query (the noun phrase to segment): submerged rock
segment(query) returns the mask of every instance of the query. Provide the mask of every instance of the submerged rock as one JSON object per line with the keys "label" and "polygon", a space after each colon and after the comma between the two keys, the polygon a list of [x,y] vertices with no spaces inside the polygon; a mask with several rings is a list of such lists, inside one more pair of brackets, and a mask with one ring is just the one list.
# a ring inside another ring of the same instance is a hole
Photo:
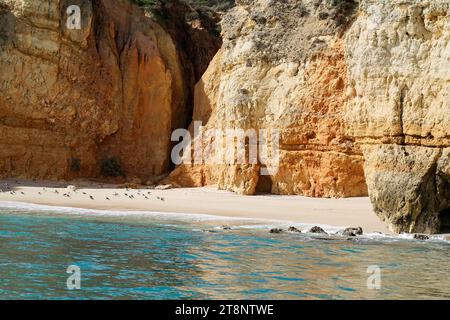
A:
{"label": "submerged rock", "polygon": [[217,231],[216,230],[202,229],[201,232],[208,233],[216,233]]}
{"label": "submerged rock", "polygon": [[414,234],[413,238],[419,240],[429,240],[429,236],[428,236],[424,234]]}
{"label": "submerged rock", "polygon": [[328,233],[324,231],[321,227],[316,226],[312,227],[309,231],[311,233],[324,234],[328,234]]}
{"label": "submerged rock", "polygon": [[283,229],[278,228],[274,228],[270,230],[270,233],[276,233],[276,234],[284,232],[283,231]]}
{"label": "submerged rock", "polygon": [[363,229],[360,227],[349,227],[351,228],[347,228],[342,232],[343,236],[348,236],[353,237],[358,235],[362,235],[363,233]]}
{"label": "submerged rock", "polygon": [[287,231],[292,232],[302,233],[300,232],[302,231],[293,226],[290,226]]}
{"label": "submerged rock", "polygon": [[332,235],[327,235],[325,236],[320,236],[314,237],[315,240],[330,241],[340,241],[345,240],[350,241],[354,240],[354,238],[352,237],[344,238],[344,239],[340,236]]}

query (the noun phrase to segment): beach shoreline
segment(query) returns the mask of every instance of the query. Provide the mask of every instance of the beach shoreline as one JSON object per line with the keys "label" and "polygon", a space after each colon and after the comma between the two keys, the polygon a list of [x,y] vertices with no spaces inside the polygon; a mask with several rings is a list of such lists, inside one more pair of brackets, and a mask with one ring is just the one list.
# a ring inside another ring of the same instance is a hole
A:
{"label": "beach shoreline", "polygon": [[[244,219],[315,225],[326,225],[336,227],[362,227],[365,233],[379,232],[387,234],[392,234],[384,223],[380,221],[373,211],[370,200],[366,197],[335,199],[311,198],[300,196],[268,195],[242,196],[231,192],[219,190],[213,187],[193,188],[184,188],[161,190],[149,188],[134,189],[120,188],[116,185],[101,184],[93,182],[55,182],[15,180],[0,180],[0,186],[8,186],[12,191],[3,190],[0,194],[0,207],[2,202],[16,202],[58,207],[79,208],[97,210],[158,212],[163,213],[195,214]],[[75,190],[70,186],[76,186]]]}

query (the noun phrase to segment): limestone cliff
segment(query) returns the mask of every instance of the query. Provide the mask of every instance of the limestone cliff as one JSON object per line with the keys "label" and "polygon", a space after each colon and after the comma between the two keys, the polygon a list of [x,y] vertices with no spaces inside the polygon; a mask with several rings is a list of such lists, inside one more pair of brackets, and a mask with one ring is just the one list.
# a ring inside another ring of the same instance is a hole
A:
{"label": "limestone cliff", "polygon": [[448,220],[450,200],[449,150],[450,144],[450,1],[400,0],[382,1],[366,0],[361,2],[359,16],[346,35],[346,57],[349,73],[348,91],[350,98],[346,106],[346,119],[347,133],[355,138],[357,142],[364,145],[365,169],[369,191],[376,212],[395,232],[436,232],[445,227]]}
{"label": "limestone cliff", "polygon": [[[367,190],[364,178],[362,152],[345,133],[344,120],[344,106],[346,101],[347,71],[342,33],[354,14],[355,4],[350,1],[342,7],[325,1],[261,1],[237,1],[237,6],[226,15],[222,23],[224,44],[196,88],[193,121],[201,121],[206,130],[214,128],[235,129],[279,129],[281,134],[279,168],[269,176],[260,176],[260,164],[226,164],[216,165],[207,159],[203,165],[186,163],[175,170],[168,181],[181,186],[198,186],[217,183],[219,187],[245,194],[252,194],[259,190],[280,194],[298,194],[321,197],[332,197],[365,195]],[[226,150],[219,150],[225,157],[235,150],[225,146]],[[204,149],[208,148],[209,141],[203,141]]]}
{"label": "limestone cliff", "polygon": [[[227,15],[222,23],[224,44],[196,88],[194,120],[202,121],[206,128],[277,128],[281,130],[281,154],[279,171],[268,177],[259,176],[260,165],[216,165],[181,164],[171,175],[169,181],[181,185],[201,185],[218,183],[218,187],[252,195],[259,188],[274,193],[319,196],[349,196],[362,195],[366,192],[365,181],[376,213],[396,232],[438,232],[450,227],[450,178],[449,173],[450,121],[450,2],[446,0],[434,1],[423,0],[359,1],[356,15],[350,1],[237,1],[238,6]],[[224,155],[234,152],[233,147],[221,151]]]}

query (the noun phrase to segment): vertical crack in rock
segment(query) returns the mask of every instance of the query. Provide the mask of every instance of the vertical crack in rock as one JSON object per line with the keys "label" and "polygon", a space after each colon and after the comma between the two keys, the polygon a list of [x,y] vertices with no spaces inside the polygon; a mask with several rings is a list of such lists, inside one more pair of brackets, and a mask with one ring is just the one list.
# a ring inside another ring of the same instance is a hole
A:
{"label": "vertical crack in rock", "polygon": [[403,145],[404,143],[405,145],[405,140],[404,121],[404,111],[405,105],[404,107],[405,102],[406,94],[407,96],[408,89],[405,85],[400,89],[399,108],[399,122],[401,131],[400,132],[400,140],[399,144]]}

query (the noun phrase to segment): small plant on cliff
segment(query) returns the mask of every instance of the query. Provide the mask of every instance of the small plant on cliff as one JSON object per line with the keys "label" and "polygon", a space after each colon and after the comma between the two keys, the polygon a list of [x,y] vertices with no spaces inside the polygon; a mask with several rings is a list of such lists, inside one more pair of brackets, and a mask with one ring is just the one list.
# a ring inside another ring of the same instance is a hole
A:
{"label": "small plant on cliff", "polygon": [[80,159],[76,158],[72,158],[71,160],[71,164],[70,165],[71,171],[75,172],[79,172],[81,169],[81,163]]}
{"label": "small plant on cliff", "polygon": [[358,6],[359,0],[328,0],[328,3],[336,9],[342,14],[353,14],[354,10]]}
{"label": "small plant on cliff", "polygon": [[[192,5],[197,6],[201,6],[213,9],[213,10],[222,11],[229,9],[235,5],[235,0],[178,0],[179,2],[183,2]],[[152,10],[159,6],[163,3],[176,2],[173,0],[130,0],[138,5],[138,6]]]}
{"label": "small plant on cliff", "polygon": [[329,4],[333,8],[333,12],[331,15],[337,26],[341,26],[344,27],[348,26],[355,17],[356,10],[359,4],[359,0],[327,0]]}
{"label": "small plant on cliff", "polygon": [[117,177],[124,176],[124,173],[120,164],[118,160],[114,157],[110,157],[101,161],[101,172],[104,177]]}
{"label": "small plant on cliff", "polygon": [[150,8],[154,6],[156,3],[156,1],[154,0],[131,0],[141,7],[146,7]]}

